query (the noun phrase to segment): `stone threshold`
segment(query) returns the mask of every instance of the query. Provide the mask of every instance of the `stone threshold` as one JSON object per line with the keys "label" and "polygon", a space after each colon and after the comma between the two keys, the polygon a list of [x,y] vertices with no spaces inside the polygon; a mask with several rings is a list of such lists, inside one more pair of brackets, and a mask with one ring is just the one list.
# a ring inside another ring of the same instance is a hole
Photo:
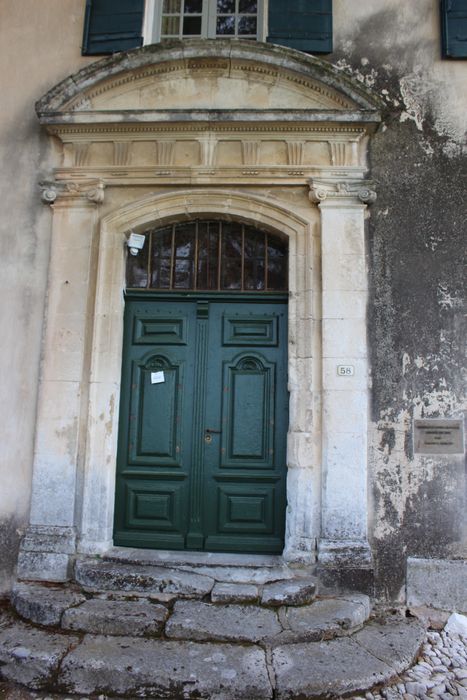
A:
{"label": "stone threshold", "polygon": [[141,565],[149,564],[168,567],[185,565],[190,566],[213,566],[217,567],[228,566],[247,568],[258,568],[289,567],[281,555],[275,555],[220,553],[189,551],[159,550],[123,547],[114,546],[102,554],[102,559],[111,561]]}

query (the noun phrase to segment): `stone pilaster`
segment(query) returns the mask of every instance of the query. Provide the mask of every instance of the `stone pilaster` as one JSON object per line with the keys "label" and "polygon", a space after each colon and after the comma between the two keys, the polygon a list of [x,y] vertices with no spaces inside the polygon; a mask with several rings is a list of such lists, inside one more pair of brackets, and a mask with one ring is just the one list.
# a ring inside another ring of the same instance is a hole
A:
{"label": "stone pilaster", "polygon": [[18,562],[18,578],[63,581],[70,576],[70,557],[74,554],[76,545],[77,493],[80,482],[80,454],[84,439],[83,427],[87,402],[87,347],[96,262],[95,235],[97,217],[96,206],[103,201],[104,185],[99,182],[76,185],[71,183],[63,187],[50,183],[43,188],[42,200],[51,205],[53,212],[51,251],[45,333],[38,406],[38,412],[34,454],[30,525],[21,546]]}
{"label": "stone pilaster", "polygon": [[313,180],[310,184],[310,200],[318,205],[321,213],[322,277],[322,355],[323,359],[322,382],[322,509],[321,536],[318,546],[318,561],[322,566],[329,567],[360,569],[371,567],[371,551],[368,543],[367,522],[367,440],[368,406],[367,305],[367,276],[365,246],[365,209],[376,197],[369,183],[359,180],[328,179]]}

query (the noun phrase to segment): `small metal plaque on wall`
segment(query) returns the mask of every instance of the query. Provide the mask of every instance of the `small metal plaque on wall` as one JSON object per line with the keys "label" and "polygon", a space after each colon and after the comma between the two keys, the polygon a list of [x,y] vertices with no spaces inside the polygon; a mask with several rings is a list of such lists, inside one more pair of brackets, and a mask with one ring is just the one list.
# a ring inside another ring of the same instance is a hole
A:
{"label": "small metal plaque on wall", "polygon": [[416,419],[414,422],[414,453],[423,454],[464,454],[464,427],[462,419]]}

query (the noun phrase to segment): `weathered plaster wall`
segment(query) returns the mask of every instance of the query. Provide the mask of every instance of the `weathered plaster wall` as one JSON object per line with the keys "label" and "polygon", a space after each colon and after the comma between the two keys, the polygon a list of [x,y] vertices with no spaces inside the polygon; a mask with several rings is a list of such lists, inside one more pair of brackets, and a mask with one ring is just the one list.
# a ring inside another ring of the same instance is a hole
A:
{"label": "weathered plaster wall", "polygon": [[0,440],[0,597],[8,588],[17,554],[18,543],[28,517],[34,428],[45,288],[49,253],[50,211],[41,205],[37,183],[39,173],[47,170],[51,152],[49,139],[39,130],[33,103],[52,85],[85,63],[80,54],[84,3],[80,0],[15,0],[0,3],[0,26],[3,30],[0,45],[0,64],[2,68],[2,79],[0,121],[0,186],[2,209],[0,220],[0,278],[2,282],[2,303],[0,307],[0,403],[1,407]]}
{"label": "weathered plaster wall", "polygon": [[467,201],[465,196],[467,105],[467,61],[442,61],[440,53],[439,3],[435,0],[414,0],[409,3],[392,0],[375,0],[369,4],[345,0],[334,0],[335,34],[335,53],[328,59],[379,93],[388,105],[384,124],[371,144],[372,177],[377,183],[378,199],[371,212],[368,255],[371,289],[369,331],[373,380],[370,434],[370,490],[373,500],[372,542],[376,560],[378,594],[394,599],[403,595],[406,556],[467,556],[467,509],[465,465],[462,457],[441,458],[412,455],[412,418],[462,415],[465,329],[462,325],[463,271]]}

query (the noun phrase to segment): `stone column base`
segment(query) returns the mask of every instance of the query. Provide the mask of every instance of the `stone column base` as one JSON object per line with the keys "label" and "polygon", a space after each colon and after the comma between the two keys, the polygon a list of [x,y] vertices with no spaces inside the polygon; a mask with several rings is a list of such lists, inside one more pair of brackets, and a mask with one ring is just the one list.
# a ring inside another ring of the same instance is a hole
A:
{"label": "stone column base", "polygon": [[313,539],[302,537],[294,537],[292,536],[287,539],[286,547],[283,552],[283,560],[289,564],[300,566],[309,566],[316,563],[315,539]]}
{"label": "stone column base", "polygon": [[335,589],[356,591],[374,597],[374,574],[371,549],[367,541],[361,541],[327,540],[323,539],[318,544],[318,573],[320,581],[324,586]]}
{"label": "stone column base", "polygon": [[70,580],[72,576],[72,558],[76,551],[76,535],[74,527],[62,527],[30,526],[21,544],[18,560],[17,573],[18,579],[63,582]]}
{"label": "stone column base", "polygon": [[369,543],[365,540],[337,540],[321,539],[318,545],[318,561],[321,566],[336,566],[348,568],[372,568],[372,555]]}

